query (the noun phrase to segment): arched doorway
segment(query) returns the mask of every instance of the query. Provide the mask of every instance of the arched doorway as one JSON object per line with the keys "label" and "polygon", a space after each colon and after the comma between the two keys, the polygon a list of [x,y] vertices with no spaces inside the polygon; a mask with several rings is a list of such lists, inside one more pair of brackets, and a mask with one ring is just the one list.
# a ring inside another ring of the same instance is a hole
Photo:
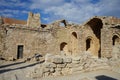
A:
{"label": "arched doorway", "polygon": [[103,24],[101,19],[97,18],[94,18],[87,22],[87,25],[90,26],[91,30],[92,28],[93,33],[95,36],[97,40],[95,43],[99,43],[96,45],[96,51],[95,51],[98,55],[96,56],[101,57],[101,29],[103,28]]}
{"label": "arched doorway", "polygon": [[95,50],[95,45],[94,40],[90,37],[89,36],[86,40],[86,51],[89,51],[91,54],[96,55]]}
{"label": "arched doorway", "polygon": [[86,41],[86,51],[90,49],[92,43],[90,38],[89,37]]}
{"label": "arched doorway", "polygon": [[114,46],[120,44],[120,38],[116,35],[114,35],[112,39],[112,45]]}
{"label": "arched doorway", "polygon": [[60,50],[63,54],[67,54],[68,52],[68,46],[66,42],[62,42],[60,45]]}
{"label": "arched doorway", "polygon": [[72,32],[71,41],[72,53],[72,55],[76,55],[78,50],[78,38],[77,40],[78,37],[76,32]]}
{"label": "arched doorway", "polygon": [[119,59],[120,55],[119,53],[120,51],[120,38],[116,35],[115,34],[112,38],[112,46],[113,44],[112,49],[112,54],[111,54],[114,59]]}

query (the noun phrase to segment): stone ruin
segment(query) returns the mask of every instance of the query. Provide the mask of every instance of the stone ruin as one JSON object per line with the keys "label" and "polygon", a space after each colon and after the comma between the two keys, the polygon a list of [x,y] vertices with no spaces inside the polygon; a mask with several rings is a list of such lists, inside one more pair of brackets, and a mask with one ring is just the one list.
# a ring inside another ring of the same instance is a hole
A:
{"label": "stone ruin", "polygon": [[[118,66],[120,66],[120,19],[114,17],[110,17],[102,16],[103,17],[96,16],[90,19],[86,22],[81,25],[71,24],[69,23],[65,20],[59,20],[54,22],[50,24],[42,24],[40,20],[40,14],[34,14],[30,12],[28,18],[28,20],[26,21],[17,20],[8,18],[0,17],[0,55],[0,59],[11,60],[18,60],[22,59],[25,60],[32,57],[35,54],[40,54],[45,62],[35,67],[32,71],[27,74],[28,77],[37,78],[39,77],[50,76],[65,75],[70,74],[75,72],[79,72],[90,71],[100,69],[107,69],[111,66],[115,67],[111,64],[114,64]],[[113,70],[111,67],[110,69]]]}

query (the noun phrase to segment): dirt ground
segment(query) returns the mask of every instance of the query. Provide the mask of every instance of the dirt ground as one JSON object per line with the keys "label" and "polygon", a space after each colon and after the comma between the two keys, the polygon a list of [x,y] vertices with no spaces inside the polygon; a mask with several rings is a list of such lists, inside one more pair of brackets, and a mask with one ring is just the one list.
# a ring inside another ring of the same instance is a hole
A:
{"label": "dirt ground", "polygon": [[26,76],[26,75],[29,71],[33,69],[33,67],[39,64],[39,66],[41,62],[26,62],[26,63],[23,61],[9,62],[11,61],[4,62],[6,61],[0,61],[0,80],[120,80],[120,73],[115,72],[107,70],[100,70],[88,72],[80,73],[78,73],[70,75],[62,76],[52,77],[48,77],[37,79],[32,79]]}

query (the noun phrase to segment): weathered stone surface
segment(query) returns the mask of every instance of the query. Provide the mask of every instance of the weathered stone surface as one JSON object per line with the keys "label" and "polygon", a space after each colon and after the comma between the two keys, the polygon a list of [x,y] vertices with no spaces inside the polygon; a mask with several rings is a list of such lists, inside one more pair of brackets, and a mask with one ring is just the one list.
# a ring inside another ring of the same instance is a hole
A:
{"label": "weathered stone surface", "polygon": [[71,63],[72,61],[72,59],[68,57],[64,57],[66,58],[63,58],[63,62],[66,63]]}
{"label": "weathered stone surface", "polygon": [[55,68],[55,71],[61,71],[63,69],[61,68]]}
{"label": "weathered stone surface", "polygon": [[43,66],[47,68],[55,68],[56,66],[56,64],[52,63],[44,63],[44,65]]}
{"label": "weathered stone surface", "polygon": [[50,72],[53,72],[51,73],[55,72],[55,69],[54,68],[50,68]]}
{"label": "weathered stone surface", "polygon": [[70,69],[73,71],[71,72],[78,72],[83,70],[83,67],[81,66],[79,67]]}
{"label": "weathered stone surface", "polygon": [[72,60],[72,63],[79,64],[80,62],[81,61],[76,61]]}
{"label": "weathered stone surface", "polygon": [[48,62],[52,62],[53,56],[53,54],[46,54],[45,57],[45,62],[47,63]]}
{"label": "weathered stone surface", "polygon": [[61,72],[63,74],[61,75],[66,75],[71,74],[71,69],[69,68],[63,68]]}
{"label": "weathered stone surface", "polygon": [[44,73],[45,72],[49,72],[50,70],[50,68],[43,68]]}
{"label": "weathered stone surface", "polygon": [[60,76],[62,73],[59,71],[55,71],[57,72],[53,73],[53,76]]}
{"label": "weathered stone surface", "polygon": [[40,14],[39,13],[35,14],[34,14],[30,12],[29,13],[29,14],[27,22],[27,26],[34,28],[36,27],[39,28],[41,24],[40,21]]}
{"label": "weathered stone surface", "polygon": [[62,63],[63,63],[63,58],[59,57],[54,57],[52,62],[55,63],[59,64]]}
{"label": "weathered stone surface", "polygon": [[60,68],[65,68],[66,64],[66,63],[62,64],[57,64],[57,67]]}
{"label": "weathered stone surface", "polygon": [[73,64],[69,63],[71,64],[67,64],[66,67],[68,68],[72,68],[73,66]]}
{"label": "weathered stone surface", "polygon": [[81,56],[77,56],[79,57],[72,57],[72,60],[75,61],[80,61]]}
{"label": "weathered stone surface", "polygon": [[[64,20],[59,20],[47,25],[45,24],[41,24],[40,19],[40,14],[37,14],[29,13],[28,20],[26,21],[24,21],[17,23],[17,19],[16,21],[12,19],[5,19],[2,17],[0,17],[1,21],[3,18],[3,21],[1,25],[0,26],[0,54],[8,60],[8,59],[11,55],[16,59],[20,59],[16,56],[18,55],[17,51],[19,46],[23,46],[23,56],[20,57],[23,58],[27,58],[32,56],[36,53],[41,53],[44,57],[47,53],[58,54],[64,56],[76,56],[75,61],[80,59],[78,57],[78,55],[81,55],[84,51],[91,52],[89,53],[93,55],[91,56],[100,57],[105,57],[110,58],[112,57],[112,53],[113,47],[114,46],[118,44],[119,46],[120,38],[119,36],[120,32],[120,28],[119,30],[120,23],[120,19],[113,17],[100,17],[96,16],[90,19],[85,23],[81,25],[67,23],[67,21],[63,19]],[[50,62],[51,60],[49,57],[46,61]],[[104,35],[106,34],[111,34],[109,35]],[[85,58],[86,59],[81,59],[83,60],[87,59]]]}

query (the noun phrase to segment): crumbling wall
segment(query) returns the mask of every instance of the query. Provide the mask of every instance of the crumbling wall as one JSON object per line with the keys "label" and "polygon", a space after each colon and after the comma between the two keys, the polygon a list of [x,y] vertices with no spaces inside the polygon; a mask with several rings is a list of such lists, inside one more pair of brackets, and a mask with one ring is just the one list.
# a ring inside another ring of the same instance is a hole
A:
{"label": "crumbling wall", "polygon": [[44,63],[39,65],[40,66],[36,66],[33,70],[33,71],[28,72],[26,75],[27,77],[36,78],[46,77],[51,76],[55,76],[66,75],[81,72],[91,71],[101,69],[108,69],[109,67],[107,63],[106,64],[106,60],[101,60],[96,58],[92,58],[92,57],[91,53],[85,52],[76,57],[65,56],[59,55],[54,55],[54,56],[51,54],[47,54],[45,57],[45,61]]}
{"label": "crumbling wall", "polygon": [[[112,56],[112,51],[114,46],[113,43],[113,38],[116,34],[117,35],[119,39],[120,37],[120,30],[116,28],[111,28],[107,29],[102,29],[101,40],[101,49],[102,57],[104,57],[111,58]],[[116,45],[120,45],[119,43]],[[112,26],[111,25],[111,27],[112,27]],[[105,36],[105,34],[106,34],[106,35]]]}
{"label": "crumbling wall", "polygon": [[[69,23],[65,20],[60,20],[56,21],[51,24],[47,25],[43,25],[41,26],[40,18],[40,14],[36,14],[30,13],[29,14],[27,22],[27,26],[23,25],[10,25],[5,26],[7,30],[6,32],[5,45],[6,46],[5,55],[7,56],[16,58],[17,54],[17,49],[19,45],[23,45],[24,49],[23,54],[24,57],[28,57],[35,54],[35,53],[39,53],[43,55],[47,54],[48,53],[57,54],[61,54],[71,56],[75,56],[85,51],[87,51],[91,52],[94,56],[99,57],[109,57],[111,56],[112,46],[112,37],[117,33],[119,38],[120,27],[114,27],[115,24],[119,23],[120,20],[116,18],[110,17],[94,17],[92,18],[83,25],[82,26],[73,24],[67,24]],[[59,24],[63,23],[64,25],[64,26]],[[108,34],[110,35],[105,35]],[[11,26],[13,27],[10,27]],[[2,45],[2,42],[1,43]]]}
{"label": "crumbling wall", "polygon": [[31,12],[29,12],[27,23],[27,26],[33,28],[37,28],[41,27],[40,14],[39,13],[35,14],[34,14]]}
{"label": "crumbling wall", "polygon": [[[82,35],[83,35],[82,39],[81,39],[83,43],[81,43],[83,46],[83,51],[87,51],[91,52],[94,56],[98,57],[98,55],[100,47],[99,39],[96,37],[93,31],[90,27],[91,26],[86,25],[86,27],[85,25],[83,31]],[[90,41],[88,44],[87,40],[91,40]]]}
{"label": "crumbling wall", "polygon": [[50,31],[44,30],[46,31],[38,31],[21,28],[8,28],[6,40],[6,46],[7,50],[5,51],[7,59],[8,57],[12,57],[17,58],[17,53],[18,47],[19,45],[23,45],[23,57],[26,58],[33,56],[36,53],[38,53],[42,55],[47,54],[45,53],[49,52],[54,54],[55,50],[54,52],[54,47],[56,47],[56,40],[53,36]]}

